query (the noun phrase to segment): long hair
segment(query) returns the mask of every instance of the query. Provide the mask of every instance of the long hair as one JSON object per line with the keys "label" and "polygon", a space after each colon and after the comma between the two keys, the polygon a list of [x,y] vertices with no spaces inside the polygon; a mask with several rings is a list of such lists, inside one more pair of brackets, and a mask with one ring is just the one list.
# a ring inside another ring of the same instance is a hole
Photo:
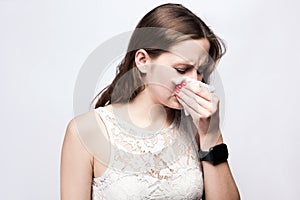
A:
{"label": "long hair", "polygon": [[137,50],[143,48],[149,55],[153,60],[178,43],[190,39],[202,39],[206,38],[210,44],[210,48],[208,53],[213,62],[210,65],[204,72],[203,76],[204,82],[208,81],[209,76],[213,71],[217,62],[224,55],[226,48],[222,40],[216,36],[210,28],[197,16],[181,4],[177,4],[167,3],[159,6],[153,9],[142,18],[137,25],[130,39],[125,57],[117,67],[116,75],[112,83],[103,89],[93,100],[99,97],[95,105],[95,108],[113,103],[125,103],[134,99],[145,87],[143,84],[141,72],[137,68],[135,62],[135,55]]}

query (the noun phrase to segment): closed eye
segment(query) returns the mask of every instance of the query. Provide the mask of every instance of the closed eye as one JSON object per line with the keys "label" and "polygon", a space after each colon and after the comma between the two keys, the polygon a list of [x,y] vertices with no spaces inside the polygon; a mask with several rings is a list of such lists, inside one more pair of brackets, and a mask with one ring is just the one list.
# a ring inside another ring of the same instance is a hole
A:
{"label": "closed eye", "polygon": [[190,65],[182,65],[182,67],[175,67],[175,69],[178,73],[183,74],[184,74],[189,71],[194,69],[194,66]]}
{"label": "closed eye", "polygon": [[185,74],[186,70],[187,69],[183,69],[175,68],[177,72],[181,74]]}
{"label": "closed eye", "polygon": [[[184,74],[189,70],[194,68],[189,68],[185,69],[175,68],[177,72],[181,74]],[[202,67],[199,67],[197,71],[197,74],[203,74],[204,70],[206,69]]]}

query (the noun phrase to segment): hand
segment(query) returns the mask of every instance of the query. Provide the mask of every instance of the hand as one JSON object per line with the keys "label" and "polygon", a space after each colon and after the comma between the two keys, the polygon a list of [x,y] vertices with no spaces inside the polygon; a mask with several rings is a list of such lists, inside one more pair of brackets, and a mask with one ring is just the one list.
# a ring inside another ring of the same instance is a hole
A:
{"label": "hand", "polygon": [[202,150],[209,148],[215,145],[218,139],[220,131],[219,130],[219,99],[215,94],[211,93],[206,89],[193,82],[183,82],[175,87],[175,91],[177,98],[179,102],[183,107],[191,116],[196,127],[200,138],[200,143]]}

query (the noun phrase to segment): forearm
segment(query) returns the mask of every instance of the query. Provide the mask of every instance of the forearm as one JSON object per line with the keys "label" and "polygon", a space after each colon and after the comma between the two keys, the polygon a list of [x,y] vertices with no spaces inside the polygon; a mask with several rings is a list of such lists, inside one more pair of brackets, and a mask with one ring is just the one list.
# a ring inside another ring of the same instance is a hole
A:
{"label": "forearm", "polygon": [[[228,162],[224,162],[215,166],[208,162],[205,161],[201,161],[204,175],[204,179],[205,199],[208,200],[239,200],[240,198],[238,189],[236,185],[229,166]],[[218,144],[224,143],[223,142],[221,134],[220,137],[217,143]]]}
{"label": "forearm", "polygon": [[204,180],[205,196],[206,200],[239,200],[240,198],[238,190],[234,180],[231,173],[229,166],[227,162],[222,163],[218,165],[214,166],[211,164],[204,161],[202,164],[204,175]]}

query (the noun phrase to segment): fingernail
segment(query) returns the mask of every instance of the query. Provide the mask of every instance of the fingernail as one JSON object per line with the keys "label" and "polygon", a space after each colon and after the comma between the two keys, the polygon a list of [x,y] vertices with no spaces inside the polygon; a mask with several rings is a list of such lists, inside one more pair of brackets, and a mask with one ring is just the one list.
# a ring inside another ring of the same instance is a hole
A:
{"label": "fingernail", "polygon": [[186,84],[186,82],[182,82],[181,85],[181,86],[185,86]]}
{"label": "fingernail", "polygon": [[177,88],[175,90],[176,93],[179,93],[180,90]]}

